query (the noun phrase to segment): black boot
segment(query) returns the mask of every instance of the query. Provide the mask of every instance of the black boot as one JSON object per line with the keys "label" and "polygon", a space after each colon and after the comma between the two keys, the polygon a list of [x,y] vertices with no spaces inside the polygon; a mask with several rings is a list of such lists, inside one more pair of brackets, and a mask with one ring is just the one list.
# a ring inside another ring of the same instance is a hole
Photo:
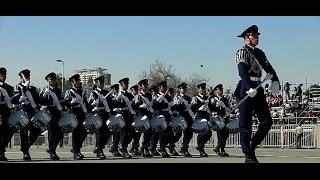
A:
{"label": "black boot", "polygon": [[60,157],[55,153],[57,152],[54,152],[48,149],[46,149],[46,152],[49,153],[50,157],[50,160],[60,160]]}
{"label": "black boot", "polygon": [[181,148],[180,154],[181,152],[183,156],[186,157],[192,157],[192,156],[189,152],[187,148]]}
{"label": "black boot", "polygon": [[157,148],[150,148],[150,149],[152,156],[161,156],[161,154],[155,149]]}
{"label": "black boot", "polygon": [[200,157],[208,157],[208,155],[205,151],[204,148],[197,148],[199,147],[195,148],[200,152]]}
{"label": "black boot", "polygon": [[133,157],[129,154],[128,153],[126,148],[122,148],[122,157],[127,158],[131,158]]}
{"label": "black boot", "polygon": [[74,159],[77,160],[81,160],[85,157],[84,156],[80,151],[81,150],[71,150],[71,151],[73,154]]}
{"label": "black boot", "polygon": [[110,152],[111,152],[114,157],[122,157],[122,156],[119,151],[118,148],[112,147],[111,147],[109,151]]}
{"label": "black boot", "polygon": [[3,152],[2,154],[1,152],[0,157],[0,161],[8,161],[8,160]]}
{"label": "black boot", "polygon": [[175,148],[171,147],[173,148],[169,148],[169,153],[170,151],[171,156],[179,156],[179,154],[180,153],[176,152]]}
{"label": "black boot", "polygon": [[215,147],[213,150],[217,155],[221,155],[219,154],[221,153],[219,147]]}
{"label": "black boot", "polygon": [[163,159],[164,158],[168,158],[171,156],[167,153],[166,149],[160,149],[160,151],[159,151]]}
{"label": "black boot", "polygon": [[28,151],[23,153],[24,155],[23,156],[23,160],[28,161],[32,160],[31,159],[31,157]]}
{"label": "black boot", "polygon": [[98,158],[99,159],[106,159],[106,157],[103,151],[104,150],[97,149],[96,151],[96,155]]}
{"label": "black boot", "polygon": [[221,153],[218,155],[221,157],[229,157],[229,154],[224,151],[226,150],[222,149],[221,148]]}
{"label": "black boot", "polygon": [[147,147],[145,148],[141,148],[141,156],[146,157],[153,157],[150,153]]}
{"label": "black boot", "polygon": [[253,154],[252,152],[252,154],[245,155],[245,163],[259,163],[259,162],[256,157],[254,152]]}

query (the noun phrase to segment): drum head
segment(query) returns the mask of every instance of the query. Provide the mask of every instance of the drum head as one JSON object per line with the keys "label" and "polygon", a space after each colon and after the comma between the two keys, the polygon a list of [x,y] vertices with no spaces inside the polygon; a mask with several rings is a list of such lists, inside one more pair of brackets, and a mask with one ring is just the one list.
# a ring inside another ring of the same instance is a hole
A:
{"label": "drum head", "polygon": [[44,131],[48,128],[46,127],[48,122],[50,121],[52,117],[50,113],[47,109],[43,109],[41,110],[36,112],[34,116],[35,117],[32,117],[31,121],[34,126],[41,129],[43,131]]}
{"label": "drum head", "polygon": [[226,127],[228,127],[226,128],[230,130],[228,131],[232,134],[240,133],[239,132],[239,119],[237,118],[231,118],[230,117],[229,122]]}
{"label": "drum head", "polygon": [[121,131],[119,130],[124,127],[125,123],[125,122],[122,115],[121,114],[117,114],[112,116],[111,116],[109,120],[108,119],[106,123],[108,127],[111,131],[119,132],[117,131]]}
{"label": "drum head", "polygon": [[69,113],[64,115],[60,118],[60,119],[58,123],[59,127],[66,133],[70,133],[77,127],[78,123],[78,121],[73,113]]}
{"label": "drum head", "polygon": [[135,129],[136,131],[140,132],[144,132],[148,130],[149,128],[150,130],[150,123],[148,117],[144,115],[145,116],[139,116],[136,118],[135,119],[132,125]]}
{"label": "drum head", "polygon": [[208,121],[209,127],[209,128],[215,131],[221,129],[225,126],[225,121],[223,117],[215,115],[216,116],[211,116],[210,119],[209,123]]}
{"label": "drum head", "polygon": [[184,131],[187,127],[187,123],[183,117],[181,116],[176,116],[178,117],[174,117],[171,123],[170,124],[170,125],[174,132],[180,132]]}
{"label": "drum head", "polygon": [[197,119],[193,122],[192,127],[192,128],[195,132],[196,133],[202,134],[208,132],[209,128],[207,119],[203,119],[205,118],[201,119]]}
{"label": "drum head", "polygon": [[19,130],[23,128],[28,124],[30,120],[27,115],[24,111],[16,111],[12,113],[8,119],[8,122],[9,126],[16,130]]}
{"label": "drum head", "polygon": [[150,124],[153,130],[157,132],[159,132],[164,131],[167,127],[167,123],[165,117],[162,115],[160,115],[156,117],[152,119],[151,118]]}
{"label": "drum head", "polygon": [[86,128],[89,133],[96,133],[94,132],[102,126],[102,121],[99,115],[97,114],[90,114],[86,119],[83,124],[85,128]]}

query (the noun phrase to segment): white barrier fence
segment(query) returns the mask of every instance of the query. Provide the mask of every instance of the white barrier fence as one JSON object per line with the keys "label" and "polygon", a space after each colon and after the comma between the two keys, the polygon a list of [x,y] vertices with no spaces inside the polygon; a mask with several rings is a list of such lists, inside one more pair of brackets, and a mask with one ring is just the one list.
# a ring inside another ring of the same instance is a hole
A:
{"label": "white barrier fence", "polygon": [[[297,125],[287,124],[282,126],[280,125],[273,125],[271,129],[266,137],[259,147],[264,148],[296,148],[296,129]],[[320,148],[320,125],[314,124],[305,124],[301,126],[303,127],[303,134],[301,142],[301,148]],[[230,134],[225,147],[231,147],[240,148],[240,133],[236,134]],[[89,134],[84,142],[84,146],[95,146],[95,134]],[[48,138],[46,133],[45,136],[40,136],[35,143],[35,145],[48,145]],[[206,145],[206,147],[214,147],[217,143],[217,136],[215,131],[211,138]],[[13,138],[12,137],[11,145],[20,146],[20,134],[16,132]],[[72,134],[65,134],[64,141],[64,145],[68,146],[72,146]],[[190,147],[197,147],[197,134],[194,135],[190,142]],[[252,130],[253,128],[253,135],[257,131],[258,125],[253,125]],[[180,147],[182,143],[182,138],[176,143],[176,147]],[[112,139],[111,137],[108,144],[109,147],[111,145]]]}

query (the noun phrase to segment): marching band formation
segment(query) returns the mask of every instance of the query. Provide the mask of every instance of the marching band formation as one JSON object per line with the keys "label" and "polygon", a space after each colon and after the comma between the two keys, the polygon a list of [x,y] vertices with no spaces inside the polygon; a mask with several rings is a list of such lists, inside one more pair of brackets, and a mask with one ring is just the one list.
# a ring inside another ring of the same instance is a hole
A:
{"label": "marching band formation", "polygon": [[[85,157],[81,152],[82,145],[88,134],[96,134],[96,146],[94,152],[99,159],[107,159],[103,151],[111,135],[113,140],[110,151],[113,155],[128,158],[135,156],[149,157],[160,156],[164,158],[178,155],[175,145],[182,136],[182,145],[179,152],[185,157],[192,157],[188,150],[193,133],[197,134],[197,149],[202,157],[208,156],[204,149],[206,142],[212,137],[212,132],[217,131],[218,145],[213,149],[221,157],[229,156],[225,149],[226,141],[230,133],[240,133],[240,144],[246,159],[245,163],[258,163],[255,153],[256,148],[268,133],[272,125],[272,120],[264,94],[264,90],[261,86],[267,79],[272,81],[270,89],[273,94],[279,93],[280,87],[279,78],[262,50],[257,47],[260,34],[256,25],[252,25],[237,37],[244,38],[245,46],[239,49],[236,53],[235,59],[241,79],[238,84],[234,94],[238,102],[237,106],[231,110],[228,99],[224,97],[222,84],[218,84],[212,92],[207,92],[206,83],[201,83],[197,86],[199,95],[192,97],[188,96],[188,86],[185,82],[175,87],[169,88],[165,80],[155,85],[149,85],[148,79],[143,79],[129,88],[129,78],[123,78],[116,84],[112,85],[110,91],[105,88],[103,75],[94,79],[95,86],[88,99],[81,85],[80,76],[76,74],[69,78],[73,88],[66,91],[65,96],[57,86],[57,79],[56,74],[52,72],[45,76],[48,86],[38,93],[35,87],[30,85],[30,70],[26,69],[18,73],[21,81],[16,92],[10,84],[5,83],[7,71],[4,67],[0,67],[0,161],[7,161],[5,150],[15,131],[20,131],[21,141],[21,148],[24,160],[31,160],[29,149],[43,131],[48,131],[49,146],[47,150],[51,160],[59,160],[56,150],[59,143],[63,138],[63,133],[72,133],[72,151],[74,159],[80,160]],[[257,132],[252,137],[252,114],[256,114],[260,123]],[[261,81],[262,69],[268,75]],[[177,88],[177,94],[173,93],[174,88]],[[239,109],[240,117],[235,116]],[[131,148],[128,153],[128,147],[131,142]],[[142,136],[142,144],[139,143]],[[159,143],[160,148],[156,149]]]}
{"label": "marching band formation", "polygon": [[[85,157],[81,152],[82,145],[88,134],[95,134],[96,140],[96,147],[93,151],[98,159],[107,159],[103,151],[111,135],[113,140],[110,152],[115,156],[121,156],[128,159],[134,156],[151,157],[156,156],[167,157],[180,155],[176,150],[176,143],[182,136],[182,145],[179,152],[185,157],[192,157],[188,150],[189,143],[194,133],[197,133],[197,149],[202,157],[208,157],[204,149],[204,145],[212,137],[212,130],[217,132],[219,140],[218,146],[214,150],[219,156],[228,156],[224,149],[226,139],[230,133],[237,133],[238,120],[230,108],[228,99],[224,97],[222,84],[217,85],[211,94],[207,93],[206,82],[198,85],[198,94],[195,98],[188,96],[188,85],[184,82],[177,87],[177,92],[173,97],[165,80],[150,87],[147,79],[143,79],[129,89],[129,78],[122,78],[118,83],[111,86],[110,92],[105,87],[103,75],[94,80],[94,87],[88,98],[81,86],[80,75],[76,74],[69,78],[73,88],[66,91],[65,96],[57,86],[57,79],[56,74],[52,72],[45,76],[48,86],[38,93],[35,87],[30,85],[30,70],[25,69],[18,73],[21,80],[17,90],[5,82],[7,70],[3,66],[0,70],[1,77],[0,82],[0,102],[1,128],[0,161],[7,161],[5,154],[5,149],[15,132],[19,131],[21,139],[21,150],[23,154],[23,160],[31,160],[29,149],[41,133],[47,130],[49,145],[47,152],[52,160],[59,160],[56,150],[59,143],[63,138],[63,133],[72,133],[72,152],[74,159],[80,160]],[[131,148],[128,153],[128,147],[131,142]],[[143,134],[143,139],[140,145],[140,139]],[[156,149],[159,142],[160,148]]]}

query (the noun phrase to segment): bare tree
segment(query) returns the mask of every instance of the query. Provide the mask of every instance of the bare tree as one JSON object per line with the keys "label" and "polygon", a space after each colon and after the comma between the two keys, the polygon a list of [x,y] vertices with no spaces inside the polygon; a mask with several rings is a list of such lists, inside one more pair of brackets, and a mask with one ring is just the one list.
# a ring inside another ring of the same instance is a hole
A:
{"label": "bare tree", "polygon": [[201,83],[207,83],[209,80],[209,78],[205,77],[205,75],[200,74],[196,73],[192,73],[189,77],[184,79],[179,75],[175,73],[175,70],[172,65],[168,65],[164,63],[159,62],[157,59],[155,63],[150,65],[149,67],[149,71],[143,71],[139,78],[143,79],[144,78],[148,79],[150,85],[157,84],[164,80],[168,80],[168,87],[172,87],[176,90],[178,85],[182,83],[183,82],[187,83],[189,88],[189,95],[192,96],[197,95],[197,88],[196,86]]}
{"label": "bare tree", "polygon": [[[71,83],[68,79],[66,82],[65,76],[64,79],[64,92],[72,87]],[[59,88],[63,87],[61,86],[62,84],[62,74],[60,73],[58,74],[57,75],[57,85]]]}
{"label": "bare tree", "polygon": [[194,96],[198,94],[197,91],[197,85],[201,84],[202,83],[208,83],[209,79],[210,78],[208,78],[203,75],[201,75],[197,73],[191,73],[189,77],[185,79],[185,81],[188,85],[188,92],[190,96]]}
{"label": "bare tree", "polygon": [[173,69],[172,65],[168,65],[164,63],[159,62],[157,59],[155,63],[150,65],[149,68],[149,72],[145,71],[143,71],[139,78],[141,79],[145,78],[149,80],[149,84],[154,85],[159,83],[162,81],[167,80],[168,84],[168,87],[173,87],[173,88],[177,87],[178,84],[182,82],[182,78],[178,75],[175,73],[175,69]]}

